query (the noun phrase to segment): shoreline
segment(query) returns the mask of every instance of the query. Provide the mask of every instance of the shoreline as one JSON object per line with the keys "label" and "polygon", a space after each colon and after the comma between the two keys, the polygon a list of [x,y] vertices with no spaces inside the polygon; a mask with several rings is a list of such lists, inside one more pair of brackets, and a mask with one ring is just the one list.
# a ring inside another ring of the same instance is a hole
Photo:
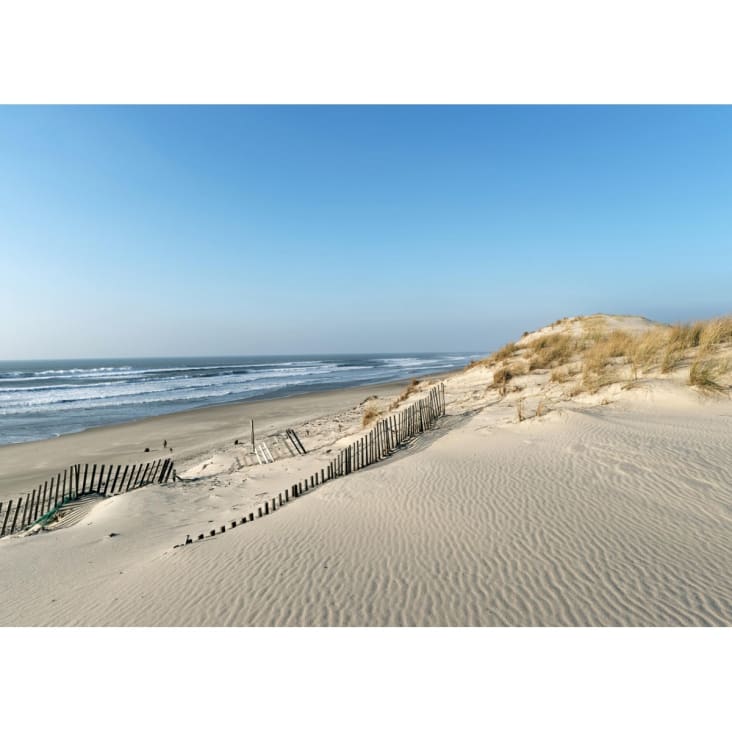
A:
{"label": "shoreline", "polygon": [[[80,431],[40,440],[0,445],[0,501],[16,497],[33,489],[38,482],[42,482],[74,463],[137,463],[162,457],[172,457],[175,462],[189,459],[235,439],[250,439],[250,418],[255,420],[255,435],[259,438],[269,432],[294,426],[298,423],[356,407],[362,400],[371,395],[390,396],[399,392],[413,379],[407,378],[394,381],[318,390],[283,396],[204,406],[107,425],[94,426]],[[447,377],[460,369],[414,377],[421,381]],[[173,450],[162,451],[162,440],[166,440]]]}

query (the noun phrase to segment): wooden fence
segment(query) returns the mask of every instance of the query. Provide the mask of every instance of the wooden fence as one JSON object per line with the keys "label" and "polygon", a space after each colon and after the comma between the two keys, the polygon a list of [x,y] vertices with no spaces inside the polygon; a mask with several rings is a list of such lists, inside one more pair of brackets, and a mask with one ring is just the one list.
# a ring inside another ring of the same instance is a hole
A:
{"label": "wooden fence", "polygon": [[[275,498],[269,499],[254,511],[238,520],[230,520],[230,529],[268,514],[319,485],[336,478],[363,469],[388,457],[395,451],[418,435],[434,427],[439,417],[445,415],[445,388],[443,382],[430,390],[425,398],[415,402],[399,412],[379,420],[369,432],[347,447],[342,449],[328,465],[305,480],[293,485]],[[198,541],[225,531],[227,527],[223,525],[218,529],[210,529],[207,534],[202,533],[197,536]],[[192,544],[193,540],[190,535],[186,537],[185,544]]]}
{"label": "wooden fence", "polygon": [[166,483],[173,474],[173,461],[167,458],[138,465],[100,465],[97,474],[97,464],[73,465],[43,483],[35,490],[18,499],[10,500],[5,507],[0,501],[0,537],[26,529],[64,504],[83,495],[94,493],[106,497],[127,492],[155,482]]}

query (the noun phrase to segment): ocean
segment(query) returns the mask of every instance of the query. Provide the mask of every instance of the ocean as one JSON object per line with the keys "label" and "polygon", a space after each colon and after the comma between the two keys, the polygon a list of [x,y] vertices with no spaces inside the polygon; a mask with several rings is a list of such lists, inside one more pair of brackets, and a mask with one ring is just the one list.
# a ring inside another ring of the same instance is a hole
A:
{"label": "ocean", "polygon": [[304,393],[360,385],[381,383],[459,368],[482,354],[454,353],[391,354],[255,357],[108,359],[94,360],[0,361],[0,445],[44,439],[103,425],[118,423],[205,406]]}

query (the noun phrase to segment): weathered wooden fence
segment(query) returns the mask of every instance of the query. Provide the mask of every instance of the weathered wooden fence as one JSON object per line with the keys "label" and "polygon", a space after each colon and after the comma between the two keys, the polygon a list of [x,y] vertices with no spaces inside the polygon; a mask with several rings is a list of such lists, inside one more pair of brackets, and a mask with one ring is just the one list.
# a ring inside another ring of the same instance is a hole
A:
{"label": "weathered wooden fence", "polygon": [[[438,418],[445,414],[445,391],[444,382],[430,389],[427,396],[395,414],[389,415],[378,421],[369,432],[339,452],[328,465],[305,480],[293,485],[275,498],[268,499],[264,504],[239,520],[230,520],[230,529],[268,514],[319,485],[336,478],[363,469],[388,457],[395,451],[418,435],[434,427]],[[227,526],[223,525],[218,529],[210,529],[206,534],[202,533],[196,538],[200,540],[226,531]],[[194,541],[189,534],[184,544],[190,544]]]}
{"label": "weathered wooden fence", "polygon": [[0,501],[0,537],[26,529],[64,504],[83,495],[94,493],[106,497],[130,491],[155,482],[166,483],[173,474],[173,461],[167,458],[151,462],[125,466],[101,464],[97,473],[97,464],[73,465],[46,481],[26,496],[11,500],[5,506]]}

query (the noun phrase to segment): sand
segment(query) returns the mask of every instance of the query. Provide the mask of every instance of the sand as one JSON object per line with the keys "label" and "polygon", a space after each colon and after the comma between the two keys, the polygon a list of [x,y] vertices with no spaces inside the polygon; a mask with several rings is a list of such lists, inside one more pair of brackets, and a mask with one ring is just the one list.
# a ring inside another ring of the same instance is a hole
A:
{"label": "sand", "polygon": [[[326,416],[337,418],[340,412],[349,412],[369,395],[384,395],[388,397],[401,391],[405,381],[318,392],[284,398],[248,401],[234,404],[196,409],[110,426],[98,427],[48,440],[0,446],[0,501],[15,497],[33,489],[39,483],[74,463],[122,464],[143,462],[164,457],[171,457],[177,462],[205,454],[213,448],[226,444],[233,444],[234,439],[250,442],[250,419],[255,419],[255,439],[260,440],[270,434],[289,427],[301,430],[304,422]],[[163,440],[167,440],[168,446],[163,450]],[[148,446],[150,453],[143,452]],[[304,431],[302,437],[307,441]]]}
{"label": "sand", "polygon": [[[0,540],[0,573],[4,588],[0,619],[2,625],[359,626],[699,626],[732,624],[732,461],[732,402],[726,397],[707,398],[683,385],[683,377],[648,379],[629,391],[611,387],[594,396],[553,398],[542,416],[516,421],[516,400],[486,388],[491,371],[481,366],[446,378],[448,414],[434,430],[376,466],[326,484],[269,516],[194,545],[172,548],[186,538],[238,516],[325,464],[334,450],[361,434],[358,400],[347,410],[340,396],[320,394],[303,411],[318,409],[307,420],[301,412],[302,429],[310,430],[311,455],[281,459],[271,465],[236,468],[233,444],[212,445],[205,456],[193,449],[181,467],[188,480],[99,501],[75,525],[33,536]],[[546,400],[547,374],[523,376],[521,397],[532,414],[538,400]],[[392,386],[379,402],[385,408],[395,390]],[[209,476],[203,466],[213,461],[218,468]]]}

